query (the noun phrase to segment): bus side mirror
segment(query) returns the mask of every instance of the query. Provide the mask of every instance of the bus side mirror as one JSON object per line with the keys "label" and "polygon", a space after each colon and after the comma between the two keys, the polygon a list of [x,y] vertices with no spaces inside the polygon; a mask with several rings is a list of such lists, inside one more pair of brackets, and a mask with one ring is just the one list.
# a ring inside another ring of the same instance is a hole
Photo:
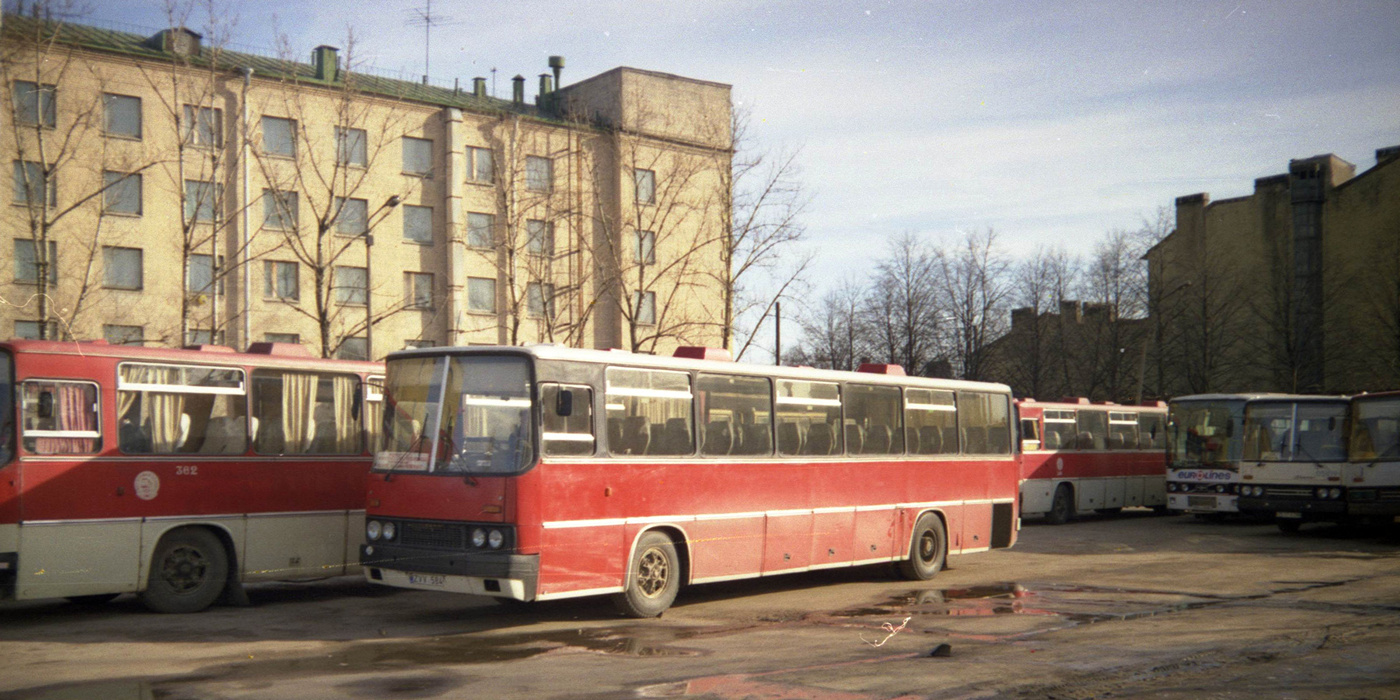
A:
{"label": "bus side mirror", "polygon": [[573,411],[573,391],[566,389],[561,389],[558,394],[555,412],[559,417],[568,417],[572,415]]}
{"label": "bus side mirror", "polygon": [[38,417],[42,419],[48,419],[53,417],[54,413],[54,398],[52,392],[46,390],[41,392],[39,396]]}

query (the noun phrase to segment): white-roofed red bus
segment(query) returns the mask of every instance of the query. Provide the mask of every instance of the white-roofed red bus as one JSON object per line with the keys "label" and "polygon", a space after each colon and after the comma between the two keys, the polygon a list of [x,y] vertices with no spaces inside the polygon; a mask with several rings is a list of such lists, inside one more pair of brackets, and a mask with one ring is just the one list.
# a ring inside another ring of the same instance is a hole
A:
{"label": "white-roofed red bus", "polygon": [[535,346],[426,349],[393,353],[387,361],[384,438],[369,479],[366,544],[361,558],[369,580],[387,585],[492,596],[528,601],[612,593],[625,614],[654,617],[671,604],[680,586],[834,567],[896,563],[907,577],[924,580],[941,569],[946,555],[1006,547],[1015,541],[1017,471],[1010,391],[1006,385],[907,377],[895,366],[877,365],[850,372],[750,365],[710,359],[702,348],[681,348],[676,358]]}

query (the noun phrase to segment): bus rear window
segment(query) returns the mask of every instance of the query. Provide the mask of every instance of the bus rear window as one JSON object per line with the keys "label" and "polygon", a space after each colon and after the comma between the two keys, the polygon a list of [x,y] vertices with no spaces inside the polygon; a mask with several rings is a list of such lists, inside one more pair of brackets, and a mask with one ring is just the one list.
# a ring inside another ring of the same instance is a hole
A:
{"label": "bus rear window", "polygon": [[98,388],[95,384],[83,382],[31,380],[24,382],[22,389],[24,447],[31,453],[41,455],[66,454],[91,454],[101,450],[101,435],[99,431]]}

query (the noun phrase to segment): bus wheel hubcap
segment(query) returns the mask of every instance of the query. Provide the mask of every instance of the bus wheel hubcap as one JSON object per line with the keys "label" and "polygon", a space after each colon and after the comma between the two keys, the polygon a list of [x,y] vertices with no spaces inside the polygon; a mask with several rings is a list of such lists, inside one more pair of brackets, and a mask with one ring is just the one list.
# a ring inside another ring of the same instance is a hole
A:
{"label": "bus wheel hubcap", "polygon": [[926,561],[931,561],[935,553],[936,547],[936,541],[931,533],[925,532],[922,536],[920,542],[920,558]]}
{"label": "bus wheel hubcap", "polygon": [[641,558],[638,571],[637,584],[642,593],[649,597],[653,597],[663,592],[669,577],[669,567],[667,559],[658,549],[648,549]]}
{"label": "bus wheel hubcap", "polygon": [[207,574],[208,563],[203,554],[194,548],[182,547],[172,551],[165,559],[163,568],[164,578],[175,592],[181,594],[186,594],[198,588],[203,582]]}

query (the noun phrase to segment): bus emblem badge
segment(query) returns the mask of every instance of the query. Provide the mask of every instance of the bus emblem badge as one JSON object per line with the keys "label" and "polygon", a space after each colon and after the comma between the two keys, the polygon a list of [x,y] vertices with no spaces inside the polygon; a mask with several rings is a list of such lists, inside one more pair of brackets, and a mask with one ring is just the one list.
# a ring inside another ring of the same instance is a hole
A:
{"label": "bus emblem badge", "polygon": [[134,489],[136,496],[142,500],[153,500],[158,494],[160,483],[159,477],[153,471],[143,471],[136,476],[134,482]]}

